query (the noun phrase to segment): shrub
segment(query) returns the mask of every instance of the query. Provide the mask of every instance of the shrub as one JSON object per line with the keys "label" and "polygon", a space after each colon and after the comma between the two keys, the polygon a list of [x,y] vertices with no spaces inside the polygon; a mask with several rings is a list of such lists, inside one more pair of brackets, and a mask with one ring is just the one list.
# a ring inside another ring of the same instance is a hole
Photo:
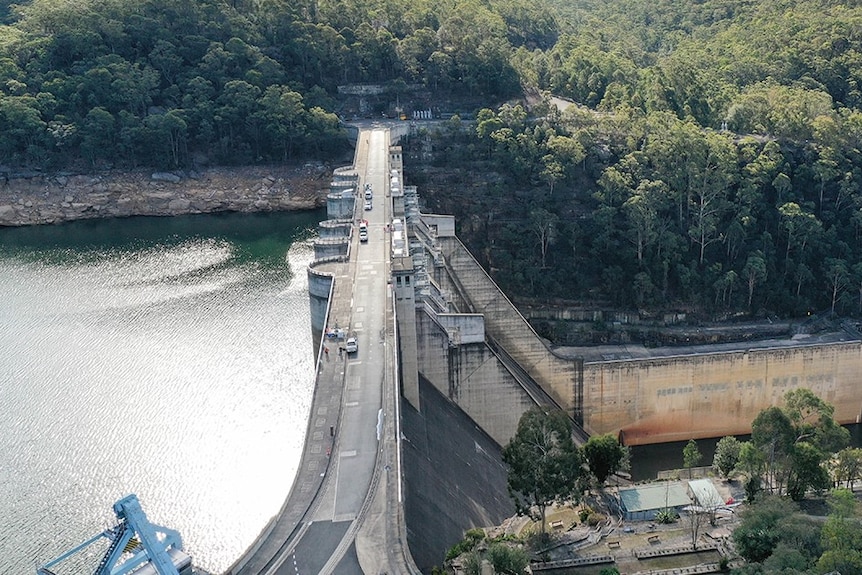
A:
{"label": "shrub", "polygon": [[594,527],[600,523],[605,520],[605,516],[599,513],[591,512],[587,518],[586,522],[590,527]]}
{"label": "shrub", "polygon": [[484,532],[481,528],[469,529],[465,534],[465,538],[447,551],[446,558],[447,561],[451,560],[465,553],[473,550],[479,542],[483,540],[485,536]]}
{"label": "shrub", "polygon": [[676,522],[678,518],[678,515],[674,509],[666,508],[656,513],[655,519],[657,523],[664,524],[668,524]]}

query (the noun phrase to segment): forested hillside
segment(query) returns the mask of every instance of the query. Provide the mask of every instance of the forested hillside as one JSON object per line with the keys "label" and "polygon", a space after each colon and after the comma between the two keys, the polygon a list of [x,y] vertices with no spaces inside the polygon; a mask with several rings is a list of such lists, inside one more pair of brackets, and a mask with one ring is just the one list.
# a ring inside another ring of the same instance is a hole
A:
{"label": "forested hillside", "polygon": [[512,59],[526,87],[567,97],[577,103],[561,114],[547,103],[533,109],[533,117],[516,105],[481,111],[474,126],[447,126],[435,143],[435,163],[448,169],[466,156],[484,173],[472,182],[454,182],[432,167],[415,174],[424,188],[437,188],[430,200],[433,209],[460,214],[461,232],[487,268],[514,295],[583,301],[592,306],[686,311],[704,319],[748,315],[798,316],[822,311],[856,315],[862,311],[862,120],[859,85],[862,75],[862,8],[848,3],[811,1],[720,2],[660,2],[632,0],[621,2],[555,2],[564,16],[559,40],[548,51],[517,49]]}
{"label": "forested hillside", "polygon": [[[0,5],[0,162],[5,168],[98,169],[108,166],[188,167],[197,163],[248,164],[330,154],[345,145],[336,114],[346,112],[339,85],[375,83],[386,89],[383,106],[457,102],[447,112],[467,112],[434,132],[432,165],[418,170],[418,158],[428,152],[427,139],[415,138],[408,144],[423,152],[408,167],[433,208],[459,215],[459,229],[483,263],[513,295],[589,301],[590,305],[694,312],[701,317],[796,315],[822,310],[862,314],[862,92],[862,7],[857,1],[795,0],[441,0],[34,0]],[[562,113],[543,93],[565,97],[576,103]]]}
{"label": "forested hillside", "polygon": [[1,8],[6,24],[0,31],[0,150],[5,164],[55,167],[77,161],[94,167],[102,164],[176,166],[188,165],[193,154],[200,152],[219,164],[282,160],[295,154],[318,155],[328,150],[338,134],[336,93],[338,84],[374,82],[402,87],[415,82],[439,93],[470,94],[495,102],[519,94],[519,79],[509,60],[514,46],[549,49],[557,37],[556,23],[548,12],[525,0],[494,2],[373,0],[124,0],[35,0]]}

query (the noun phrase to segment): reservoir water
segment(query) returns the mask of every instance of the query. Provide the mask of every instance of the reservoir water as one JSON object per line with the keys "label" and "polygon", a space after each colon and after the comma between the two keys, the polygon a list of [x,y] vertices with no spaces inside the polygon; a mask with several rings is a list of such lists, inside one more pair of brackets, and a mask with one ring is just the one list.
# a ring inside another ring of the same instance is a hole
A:
{"label": "reservoir water", "polygon": [[[0,229],[0,575],[33,574],[35,563],[48,560],[116,523],[110,506],[125,494],[137,493],[151,521],[179,530],[197,565],[216,573],[226,570],[247,548],[288,496],[299,461],[313,389],[314,366],[305,269],[313,254],[306,242],[323,216],[322,211],[297,214],[220,215],[88,221],[18,229]],[[71,564],[65,574],[84,567]]]}

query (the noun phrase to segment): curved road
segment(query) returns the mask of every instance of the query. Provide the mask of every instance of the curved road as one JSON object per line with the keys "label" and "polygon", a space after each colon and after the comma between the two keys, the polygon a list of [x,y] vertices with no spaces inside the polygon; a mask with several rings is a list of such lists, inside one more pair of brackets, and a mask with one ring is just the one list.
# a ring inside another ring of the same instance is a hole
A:
{"label": "curved road", "polygon": [[361,129],[358,139],[355,166],[360,176],[360,191],[370,182],[374,193],[373,210],[363,211],[363,198],[357,199],[356,217],[368,220],[369,242],[360,244],[357,231],[352,236],[350,261],[316,268],[336,276],[329,317],[330,325],[345,328],[358,339],[358,352],[347,357],[329,342],[330,352],[320,354],[317,386],[311,412],[302,462],[286,505],[255,546],[230,573],[239,575],[304,574],[339,575],[417,573],[406,548],[401,502],[397,420],[391,295],[389,288],[389,236],[386,225],[390,220],[391,201],[388,196],[389,154],[389,131],[384,128]]}

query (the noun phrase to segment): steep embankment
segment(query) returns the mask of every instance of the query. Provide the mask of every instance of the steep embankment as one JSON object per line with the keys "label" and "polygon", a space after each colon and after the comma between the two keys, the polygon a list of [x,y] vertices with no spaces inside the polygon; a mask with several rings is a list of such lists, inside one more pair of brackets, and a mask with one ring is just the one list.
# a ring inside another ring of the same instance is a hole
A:
{"label": "steep embankment", "polygon": [[212,168],[199,171],[158,172],[146,171],[112,171],[93,174],[57,174],[49,175],[37,173],[9,175],[0,179],[0,227],[52,223],[91,218],[137,216],[163,216],[226,211],[253,212],[313,209],[324,205],[331,167],[315,164],[229,168]]}

